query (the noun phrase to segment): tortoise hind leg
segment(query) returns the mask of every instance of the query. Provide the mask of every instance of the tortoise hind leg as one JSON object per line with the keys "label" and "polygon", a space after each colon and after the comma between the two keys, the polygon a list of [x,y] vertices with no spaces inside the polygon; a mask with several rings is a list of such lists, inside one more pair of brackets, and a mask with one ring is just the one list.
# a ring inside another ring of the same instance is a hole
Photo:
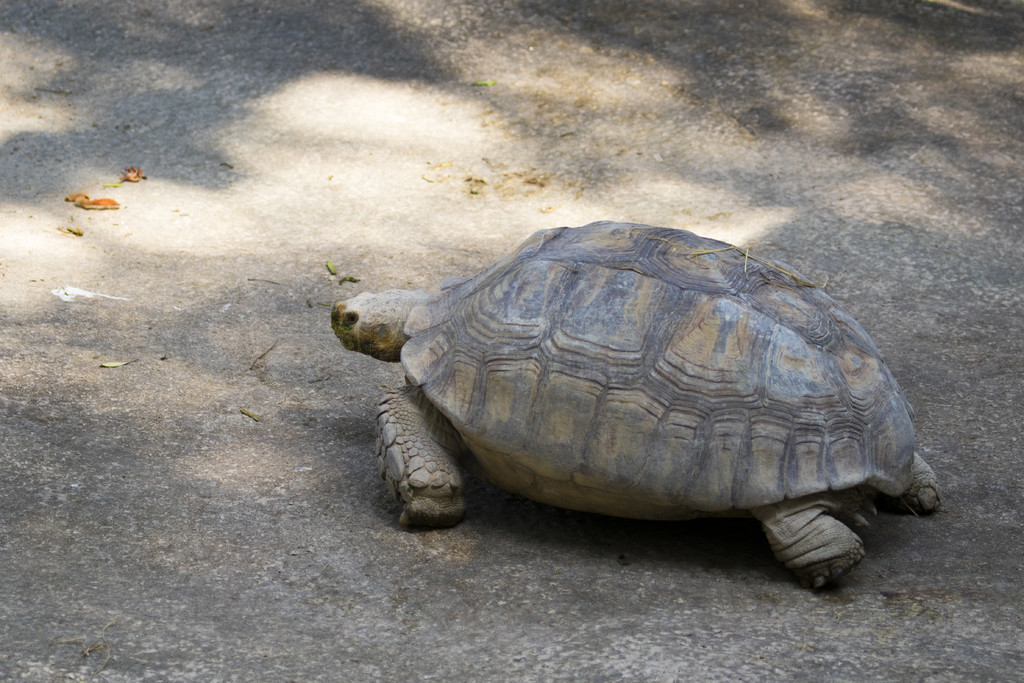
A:
{"label": "tortoise hind leg", "polygon": [[462,494],[462,478],[456,457],[462,448],[461,439],[448,420],[431,404],[418,387],[407,386],[401,389],[389,391],[379,405],[377,417],[377,454],[380,473],[395,497],[403,501],[404,510],[399,522],[404,526],[417,525],[444,527],[455,525],[465,516],[465,506]]}
{"label": "tortoise hind leg", "polygon": [[938,508],[940,500],[938,483],[934,472],[928,464],[915,453],[912,465],[912,481],[907,490],[897,497],[880,495],[879,500],[886,509],[895,512],[910,512],[914,514],[925,514],[933,512]]}
{"label": "tortoise hind leg", "polygon": [[820,588],[834,581],[854,568],[865,555],[861,539],[848,527],[830,514],[830,505],[825,501],[808,501],[804,498],[754,509],[752,513],[761,522],[775,557],[795,573],[804,587]]}

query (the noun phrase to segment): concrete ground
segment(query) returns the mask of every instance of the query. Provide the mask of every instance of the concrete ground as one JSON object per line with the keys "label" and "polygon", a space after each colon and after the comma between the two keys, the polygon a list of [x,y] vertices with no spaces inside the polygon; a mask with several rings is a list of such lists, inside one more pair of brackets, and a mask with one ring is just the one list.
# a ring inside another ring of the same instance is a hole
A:
{"label": "concrete ground", "polygon": [[[559,0],[288,0],[6,0],[0,10],[0,678],[34,680],[567,680],[1005,680],[1019,677],[1024,663],[1021,404],[1024,369],[1024,3],[1019,0],[766,0],[762,2]],[[919,447],[944,484],[942,511],[928,519],[883,514],[862,534],[869,555],[836,589],[808,592],[773,558],[757,524],[746,519],[651,524],[549,509],[471,481],[467,521],[448,531],[406,531],[375,470],[372,421],[381,387],[402,383],[400,368],[343,351],[329,328],[329,303],[365,289],[436,286],[444,277],[475,272],[538,229],[613,218],[690,229],[784,261],[820,282],[870,331],[916,409]],[[119,211],[86,211],[62,200],[76,190],[118,201]],[[106,188],[130,164],[141,167],[147,180]],[[72,287],[117,298],[70,298]]]}

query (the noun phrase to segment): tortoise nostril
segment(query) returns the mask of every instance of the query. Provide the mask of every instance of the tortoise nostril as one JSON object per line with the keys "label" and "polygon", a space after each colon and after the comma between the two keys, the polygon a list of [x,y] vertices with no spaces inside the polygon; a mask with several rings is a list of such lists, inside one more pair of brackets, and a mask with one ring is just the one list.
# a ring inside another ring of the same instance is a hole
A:
{"label": "tortoise nostril", "polygon": [[339,335],[344,331],[349,331],[359,321],[360,317],[358,311],[347,310],[346,306],[344,302],[339,302],[334,305],[331,314],[332,326]]}

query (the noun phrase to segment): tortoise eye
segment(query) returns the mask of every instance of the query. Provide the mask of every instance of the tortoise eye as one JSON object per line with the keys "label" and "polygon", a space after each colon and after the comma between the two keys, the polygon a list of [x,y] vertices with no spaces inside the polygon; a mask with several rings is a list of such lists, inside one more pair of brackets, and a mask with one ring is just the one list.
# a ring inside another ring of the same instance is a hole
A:
{"label": "tortoise eye", "polygon": [[358,322],[359,318],[359,313],[352,311],[350,311],[343,314],[342,318],[342,322],[344,325],[349,327],[354,325]]}

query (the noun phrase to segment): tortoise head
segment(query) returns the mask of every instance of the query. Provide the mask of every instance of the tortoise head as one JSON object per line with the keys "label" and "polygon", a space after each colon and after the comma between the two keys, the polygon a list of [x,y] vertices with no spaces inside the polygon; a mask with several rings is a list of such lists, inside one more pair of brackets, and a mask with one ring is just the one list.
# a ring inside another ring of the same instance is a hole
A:
{"label": "tortoise head", "polygon": [[332,309],[332,328],[346,349],[363,353],[383,361],[399,361],[401,349],[408,339],[403,330],[409,314],[413,307],[429,299],[433,295],[421,290],[389,290],[382,292],[366,292],[335,304]]}

